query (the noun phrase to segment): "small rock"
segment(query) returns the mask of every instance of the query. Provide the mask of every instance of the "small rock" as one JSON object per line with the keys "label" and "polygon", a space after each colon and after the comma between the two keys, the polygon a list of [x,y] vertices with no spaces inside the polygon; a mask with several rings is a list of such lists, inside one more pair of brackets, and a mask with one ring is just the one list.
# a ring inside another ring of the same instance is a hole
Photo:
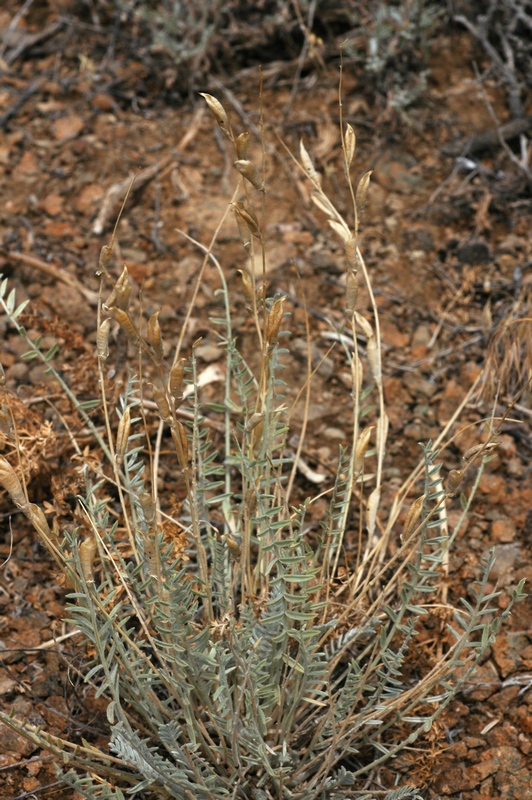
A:
{"label": "small rock", "polygon": [[492,578],[500,578],[512,569],[514,566],[521,553],[521,546],[518,544],[499,544],[494,547],[494,564],[490,576]]}
{"label": "small rock", "polygon": [[207,343],[199,345],[195,348],[195,355],[203,361],[207,363],[213,363],[221,360],[223,356],[223,350],[217,346]]}
{"label": "small rock", "polygon": [[477,265],[489,264],[493,260],[493,256],[489,247],[486,242],[480,240],[460,246],[457,252],[458,260],[460,264]]}
{"label": "small rock", "polygon": [[491,528],[491,532],[492,540],[504,543],[509,543],[514,541],[516,534],[516,528],[514,522],[507,517],[502,517],[493,521]]}

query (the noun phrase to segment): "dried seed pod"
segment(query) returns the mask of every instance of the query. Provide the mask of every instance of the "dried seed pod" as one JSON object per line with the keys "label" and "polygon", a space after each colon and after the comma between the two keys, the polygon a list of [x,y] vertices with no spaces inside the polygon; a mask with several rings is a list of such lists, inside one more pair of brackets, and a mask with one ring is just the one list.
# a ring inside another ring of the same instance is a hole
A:
{"label": "dried seed pod", "polygon": [[260,239],[261,235],[258,219],[252,209],[247,206],[241,201],[237,201],[233,203],[233,207],[236,213],[244,222],[253,236]]}
{"label": "dried seed pod", "polygon": [[165,422],[171,418],[171,413],[170,406],[166,394],[163,389],[152,384],[150,384],[152,388],[154,400],[157,406],[158,413]]}
{"label": "dried seed pod", "polygon": [[145,491],[139,492],[138,498],[143,511],[146,522],[151,527],[155,520],[156,511],[156,507],[152,497],[150,493]]}
{"label": "dried seed pod", "polygon": [[42,509],[34,503],[30,503],[28,507],[28,511],[27,515],[35,529],[39,534],[45,538],[49,537],[51,533],[46,517]]}
{"label": "dried seed pod", "polygon": [[162,334],[158,318],[160,312],[156,311],[150,318],[148,322],[147,333],[147,339],[153,350],[158,364],[161,363],[164,355],[162,339]]}
{"label": "dried seed pod", "polygon": [[7,406],[3,402],[0,406],[0,431],[7,439],[11,441],[14,439],[14,435],[11,415]]}
{"label": "dried seed pod", "polygon": [[250,516],[254,514],[258,504],[256,486],[250,486],[246,491],[244,499],[244,503]]}
{"label": "dried seed pod", "polygon": [[178,460],[180,467],[184,470],[186,470],[188,466],[189,456],[189,445],[186,430],[181,422],[177,421],[175,428],[173,426],[171,430],[172,437],[176,446]]}
{"label": "dried seed pod", "polygon": [[486,442],[486,443],[473,446],[466,451],[463,456],[463,460],[467,462],[470,461],[480,454],[486,454],[497,447],[501,443],[498,441],[494,441],[490,442]]}
{"label": "dried seed pod", "polygon": [[264,182],[260,173],[256,166],[251,161],[242,159],[234,162],[234,166],[245,179],[246,179],[257,189],[264,192],[265,190]]}
{"label": "dried seed pod", "polygon": [[254,282],[250,275],[246,271],[242,270],[238,270],[239,275],[240,274],[243,286],[244,296],[248,305],[253,306],[254,299],[255,295],[255,291]]}
{"label": "dried seed pod", "polygon": [[366,524],[369,536],[373,535],[375,528],[380,499],[380,490],[377,486],[371,493],[368,498],[366,510]]}
{"label": "dried seed pod", "polygon": [[355,311],[358,292],[358,281],[357,274],[351,271],[347,273],[346,280],[346,312],[353,314]]}
{"label": "dried seed pod", "polygon": [[110,309],[113,316],[116,321],[124,331],[128,339],[137,347],[140,343],[140,335],[128,312],[127,312],[115,306]]}
{"label": "dried seed pod", "polygon": [[367,340],[367,356],[371,372],[377,384],[380,384],[382,378],[380,356],[375,337],[373,336]]}
{"label": "dried seed pod", "polygon": [[237,223],[239,234],[240,239],[243,247],[248,253],[251,247],[252,239],[252,235],[249,227],[247,223],[238,211],[234,208],[235,218]]}
{"label": "dried seed pod", "polygon": [[97,349],[98,359],[105,360],[108,358],[109,354],[108,342],[109,338],[111,323],[111,318],[106,318],[101,323],[97,332]]}
{"label": "dried seed pod", "polygon": [[355,232],[351,232],[351,233],[345,244],[345,248],[346,258],[348,265],[349,270],[356,273],[358,270],[357,241],[358,238]]}
{"label": "dried seed pod", "polygon": [[118,466],[122,465],[127,448],[128,441],[131,430],[130,406],[127,406],[124,411],[118,425],[116,445],[116,459]]}
{"label": "dried seed pod", "polygon": [[98,265],[99,267],[97,274],[103,273],[108,276],[108,270],[111,260],[113,251],[111,246],[105,245],[101,248]]}
{"label": "dried seed pod", "polygon": [[111,293],[106,300],[102,304],[103,310],[107,312],[108,311],[117,304],[117,297],[114,288]]}
{"label": "dried seed pod", "polygon": [[365,456],[369,443],[373,429],[373,426],[368,426],[361,431],[358,437],[355,449],[354,468],[354,474],[356,478],[363,471]]}
{"label": "dried seed pod", "polygon": [[114,287],[114,292],[116,296],[115,305],[124,311],[128,311],[131,294],[131,286],[127,266],[124,264],[122,272]]}
{"label": "dried seed pod", "polygon": [[28,514],[29,506],[28,500],[24,492],[21,484],[14,470],[5,457],[0,456],[0,485],[7,491],[15,505],[26,514]]}
{"label": "dried seed pod", "polygon": [[417,526],[421,515],[425,498],[425,493],[423,495],[417,498],[411,505],[406,516],[401,537],[402,540],[407,540]]}
{"label": "dried seed pod", "polygon": [[231,534],[227,533],[228,534],[224,534],[222,538],[225,539],[229,552],[230,556],[234,561],[239,562],[241,558],[241,548],[236,540]]}
{"label": "dried seed pod", "polygon": [[94,561],[98,550],[96,541],[93,535],[86,537],[79,547],[79,552],[82,574],[87,584],[94,584]]}
{"label": "dried seed pod", "polygon": [[170,370],[169,381],[169,392],[175,400],[177,405],[179,406],[183,400],[184,394],[184,374],[186,359],[184,358],[179,358]]}
{"label": "dried seed pod", "polygon": [[316,170],[310,157],[304,145],[302,139],[300,142],[300,156],[302,164],[307,174],[310,179],[314,184],[321,185],[321,176]]}
{"label": "dried seed pod", "polygon": [[263,440],[264,426],[264,420],[260,420],[252,432],[251,436],[252,448],[255,455],[260,451],[260,446]]}
{"label": "dried seed pod", "polygon": [[271,347],[277,340],[283,315],[283,305],[286,299],[285,296],[276,300],[273,304],[268,317],[266,329],[266,341]]}
{"label": "dried seed pod", "polygon": [[265,417],[264,413],[260,412],[256,412],[246,421],[245,428],[245,432],[249,433],[255,429],[260,423],[264,421],[264,417]]}
{"label": "dried seed pod", "polygon": [[370,170],[363,175],[358,184],[355,197],[356,200],[357,210],[360,217],[363,214],[365,207],[367,197],[367,193],[369,188],[370,180],[373,170]]}
{"label": "dried seed pod", "polygon": [[356,136],[354,130],[350,124],[346,124],[345,141],[345,157],[347,168],[351,166],[355,152],[356,146]]}
{"label": "dried seed pod", "polygon": [[237,156],[239,160],[243,160],[247,159],[248,143],[249,145],[250,136],[249,132],[245,131],[238,136],[235,141],[235,147]]}
{"label": "dried seed pod", "polygon": [[451,497],[455,495],[459,487],[463,480],[464,476],[464,472],[461,470],[452,469],[449,473],[446,480],[445,485],[445,490],[447,495]]}
{"label": "dried seed pod", "polygon": [[204,97],[210,110],[224,134],[231,140],[231,135],[228,118],[225,109],[218,99],[209,94],[200,92],[199,94]]}

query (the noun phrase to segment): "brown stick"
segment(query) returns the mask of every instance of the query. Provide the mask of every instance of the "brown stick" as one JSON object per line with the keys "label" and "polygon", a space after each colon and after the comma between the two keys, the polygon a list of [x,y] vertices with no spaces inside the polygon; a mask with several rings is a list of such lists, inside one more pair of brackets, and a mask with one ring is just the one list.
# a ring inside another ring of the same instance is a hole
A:
{"label": "brown stick", "polygon": [[25,264],[38,270],[64,283],[77,290],[88,302],[92,306],[98,305],[98,293],[91,290],[86,287],[75,277],[61,268],[45,262],[38,258],[28,254],[15,252],[3,251],[3,254],[10,260]]}

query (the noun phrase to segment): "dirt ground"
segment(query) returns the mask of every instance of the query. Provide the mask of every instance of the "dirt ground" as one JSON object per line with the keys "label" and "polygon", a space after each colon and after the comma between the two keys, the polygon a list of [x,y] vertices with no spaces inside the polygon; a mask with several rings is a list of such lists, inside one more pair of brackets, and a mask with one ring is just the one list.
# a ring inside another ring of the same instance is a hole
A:
{"label": "dirt ground", "polygon": [[[32,300],[23,324],[51,346],[58,342],[66,358],[63,372],[79,397],[95,398],[95,271],[101,245],[108,243],[123,194],[111,197],[108,190],[140,171],[117,231],[117,262],[126,262],[148,314],[157,309],[167,343],[176,341],[203,255],[180,232],[207,245],[235,189],[232,158],[202,100],[172,93],[172,75],[155,73],[146,59],[117,46],[111,53],[111,30],[90,20],[60,25],[35,44],[27,38],[65,18],[64,4],[35,2],[4,46],[0,63],[0,270],[21,299]],[[386,395],[391,428],[386,468],[389,497],[420,456],[419,442],[434,440],[490,357],[487,384],[463,412],[453,445],[445,453],[444,468],[456,468],[464,451],[481,440],[481,419],[502,413],[520,385],[509,350],[521,369],[526,360],[520,345],[498,337],[509,320],[530,317],[532,200],[529,187],[500,141],[458,161],[467,139],[493,128],[493,111],[501,124],[510,119],[504,92],[489,75],[480,90],[472,64],[485,58],[465,30],[446,25],[431,42],[429,87],[404,120],[366,95],[363,75],[346,63],[343,87],[343,115],[357,132],[356,173],[374,169],[361,243],[374,281],[382,322]],[[275,135],[295,151],[302,136],[341,211],[349,210],[340,157],[337,60],[307,68],[291,100],[297,61],[265,65],[263,103],[266,122],[270,289],[285,292],[292,311],[288,383],[306,368],[304,299],[310,315],[318,361],[330,348],[330,321],[342,323],[345,269],[342,251]],[[529,597],[512,615],[475,677],[428,736],[382,772],[385,785],[408,780],[418,784],[424,797],[481,800],[532,798],[532,601]],[[63,621],[66,591],[34,534],[3,498],[0,521],[0,705],[58,734],[105,742],[106,725],[101,703],[89,698],[77,670],[84,656],[78,637],[59,639],[69,628]],[[531,410],[525,393],[504,424],[496,454],[481,479],[472,514],[460,532],[451,560],[448,587],[450,601],[467,596],[482,553],[495,546],[494,588],[497,582],[501,609],[520,579],[532,580]],[[17,405],[32,498],[60,520],[71,513],[80,476],[67,425],[62,425],[60,392],[41,367],[20,358],[26,348],[2,316],[0,358]],[[349,373],[340,347],[329,352],[316,377],[303,458],[330,482],[340,444],[349,441]],[[70,798],[57,782],[49,756],[0,725],[0,798]],[[231,289],[241,346],[251,354],[254,346],[237,272],[246,259],[230,214],[215,245]],[[185,344],[204,337],[198,353],[205,368],[222,357],[209,317],[217,307],[218,274],[209,266]],[[236,129],[254,131],[259,124],[257,67],[221,79]],[[428,632],[418,652],[421,668],[438,646],[438,631]],[[6,2],[0,12],[0,30],[5,30],[21,4]],[[314,488],[300,475],[297,491],[302,499]],[[296,406],[292,422],[296,434],[303,414]],[[161,487],[170,493],[171,473],[161,475]],[[223,96],[214,79],[203,90]],[[87,436],[84,457],[96,459]],[[253,153],[260,159],[260,141],[254,136]],[[0,448],[7,455],[11,444],[3,437]],[[519,155],[519,140],[505,145]],[[459,500],[449,516],[459,519]]]}

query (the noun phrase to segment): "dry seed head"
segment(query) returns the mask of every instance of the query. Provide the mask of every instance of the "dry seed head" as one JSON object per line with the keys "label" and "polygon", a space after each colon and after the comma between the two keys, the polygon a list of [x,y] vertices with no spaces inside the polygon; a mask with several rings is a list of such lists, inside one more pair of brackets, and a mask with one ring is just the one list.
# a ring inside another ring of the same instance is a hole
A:
{"label": "dry seed head", "polygon": [[417,526],[422,513],[423,505],[426,495],[424,494],[419,497],[413,502],[408,510],[405,520],[401,537],[402,540],[407,540]]}
{"label": "dry seed head", "polygon": [[247,159],[248,143],[249,145],[250,136],[249,132],[245,131],[238,136],[235,141],[235,147],[237,156],[239,160],[243,160]]}
{"label": "dry seed head", "polygon": [[225,540],[231,557],[234,561],[239,562],[241,558],[241,549],[235,538],[231,534],[227,533],[222,536]]}
{"label": "dry seed head", "polygon": [[180,357],[171,369],[169,377],[169,389],[170,393],[179,406],[183,400],[184,392],[184,374],[186,359]]}
{"label": "dry seed head", "polygon": [[354,474],[356,478],[363,470],[365,456],[369,443],[373,429],[373,426],[368,426],[361,431],[359,435],[355,449],[354,468]]}
{"label": "dry seed head", "polygon": [[152,388],[154,400],[157,406],[158,412],[161,418],[165,421],[169,420],[171,417],[171,411],[166,394],[163,389],[152,384],[150,384]]}
{"label": "dry seed head", "polygon": [[14,470],[5,457],[0,456],[0,484],[9,494],[15,505],[26,514],[28,514],[29,504],[20,482]]}
{"label": "dry seed head", "polygon": [[260,239],[261,235],[258,219],[252,209],[247,206],[241,201],[237,201],[232,204],[238,217],[240,217],[244,222],[253,236]]}
{"label": "dry seed head", "polygon": [[130,407],[127,406],[119,422],[117,434],[116,447],[116,460],[118,465],[121,466],[123,462],[126,451],[131,429]]}
{"label": "dry seed head", "polygon": [[234,162],[234,166],[245,179],[246,179],[257,189],[264,192],[265,190],[264,182],[260,173],[256,166],[251,161],[242,159]]}
{"label": "dry seed head", "polygon": [[140,336],[128,312],[123,310],[115,306],[110,309],[113,316],[116,321],[124,331],[128,339],[136,346],[138,346],[140,342]]}
{"label": "dry seed head", "polygon": [[189,454],[189,448],[188,439],[185,428],[181,422],[177,420],[175,428],[172,427],[171,431],[172,437],[176,446],[179,465],[184,470],[186,470],[188,466]]}
{"label": "dry seed head", "polygon": [[268,317],[266,331],[266,341],[270,346],[276,343],[283,315],[283,305],[286,299],[285,296],[276,300],[273,304]]}
{"label": "dry seed head", "polygon": [[99,270],[97,274],[103,273],[108,275],[108,270],[111,260],[113,251],[111,246],[105,245],[101,249],[99,259]]}
{"label": "dry seed head", "polygon": [[244,296],[248,305],[252,307],[255,293],[254,282],[250,275],[246,271],[242,270],[238,270],[239,275],[240,274],[243,286]]}
{"label": "dry seed head", "polygon": [[369,187],[371,175],[374,170],[370,170],[363,175],[358,184],[355,197],[356,201],[357,208],[359,216],[362,215],[366,204],[367,194]]}
{"label": "dry seed head", "polygon": [[128,270],[126,265],[124,265],[123,270],[119,278],[114,287],[114,292],[116,296],[115,305],[124,311],[128,311],[131,294],[131,283],[130,285]]}
{"label": "dry seed head", "polygon": [[158,317],[160,312],[156,311],[150,318],[148,322],[147,333],[147,339],[153,350],[159,365],[162,361],[164,352],[163,351],[162,335]]}
{"label": "dry seed head", "polygon": [[7,407],[3,402],[0,406],[0,431],[7,439],[11,441],[14,439],[12,421],[8,406]]}
{"label": "dry seed head", "polygon": [[231,135],[228,118],[225,110],[223,106],[217,98],[209,94],[200,92],[199,94],[203,96],[211,112],[212,113],[221,129],[229,139],[232,139]]}
{"label": "dry seed head", "polygon": [[108,359],[109,353],[108,343],[111,324],[111,318],[106,318],[101,323],[97,332],[97,354],[99,359],[104,360]]}
{"label": "dry seed head", "polygon": [[79,553],[82,572],[84,578],[87,584],[94,584],[94,575],[93,568],[97,550],[97,544],[93,535],[86,537],[79,547]]}
{"label": "dry seed head", "polygon": [[347,313],[353,314],[355,311],[358,292],[358,280],[356,272],[348,271],[346,278],[346,309]]}
{"label": "dry seed head", "polygon": [[345,157],[348,170],[352,163],[355,152],[356,146],[356,136],[354,131],[351,125],[347,124],[346,128],[345,137]]}
{"label": "dry seed head", "polygon": [[454,496],[459,487],[463,480],[464,476],[464,472],[461,470],[451,469],[447,477],[445,484],[445,488],[446,494],[450,496]]}

